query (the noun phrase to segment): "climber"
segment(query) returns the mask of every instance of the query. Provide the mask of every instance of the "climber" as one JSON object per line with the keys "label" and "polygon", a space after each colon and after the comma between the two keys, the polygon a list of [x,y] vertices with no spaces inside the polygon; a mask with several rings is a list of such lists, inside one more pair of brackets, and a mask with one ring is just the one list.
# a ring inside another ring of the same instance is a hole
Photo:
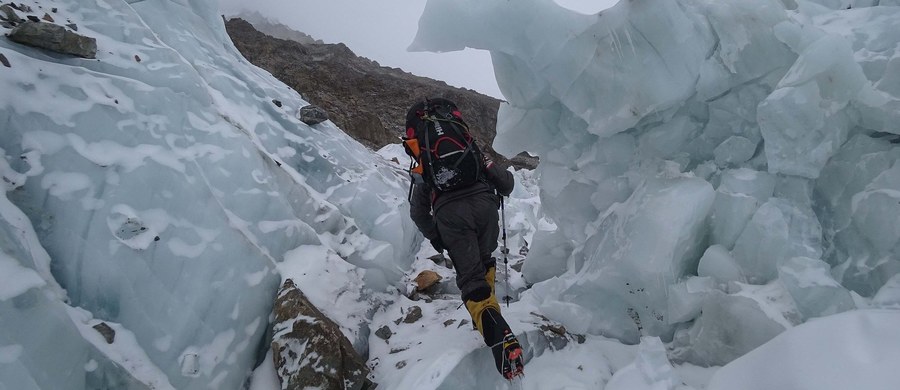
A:
{"label": "climber", "polygon": [[414,104],[409,110],[406,119],[406,135],[403,139],[407,153],[414,159],[411,165],[410,215],[417,227],[439,253],[447,250],[457,272],[457,282],[462,298],[476,328],[492,351],[498,371],[509,380],[523,373],[522,349],[511,329],[501,314],[494,287],[496,261],[491,255],[498,246],[499,226],[498,208],[501,204],[502,197],[510,194],[514,186],[514,178],[510,172],[501,168],[481,153],[454,103],[441,97]]}

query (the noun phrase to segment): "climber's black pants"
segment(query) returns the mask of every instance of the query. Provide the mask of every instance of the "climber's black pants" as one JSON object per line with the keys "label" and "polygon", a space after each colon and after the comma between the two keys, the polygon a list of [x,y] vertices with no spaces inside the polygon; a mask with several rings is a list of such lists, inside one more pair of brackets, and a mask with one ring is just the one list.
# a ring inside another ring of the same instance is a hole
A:
{"label": "climber's black pants", "polygon": [[485,279],[487,269],[495,265],[495,261],[490,254],[497,248],[500,229],[498,212],[499,198],[491,192],[483,192],[450,201],[439,208],[435,214],[435,222],[442,240],[448,251],[457,273],[457,282],[463,301],[469,300],[473,293],[477,296],[482,296],[485,290],[490,294],[490,288]]}

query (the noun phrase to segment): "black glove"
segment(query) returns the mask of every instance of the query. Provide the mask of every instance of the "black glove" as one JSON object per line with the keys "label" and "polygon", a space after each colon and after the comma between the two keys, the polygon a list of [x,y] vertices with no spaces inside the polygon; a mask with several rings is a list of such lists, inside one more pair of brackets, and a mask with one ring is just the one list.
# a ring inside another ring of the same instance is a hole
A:
{"label": "black glove", "polygon": [[430,240],[431,244],[438,253],[443,253],[446,248],[440,236],[439,236],[434,239]]}
{"label": "black glove", "polygon": [[487,155],[482,153],[483,165],[486,168],[490,168],[494,163],[491,158]]}

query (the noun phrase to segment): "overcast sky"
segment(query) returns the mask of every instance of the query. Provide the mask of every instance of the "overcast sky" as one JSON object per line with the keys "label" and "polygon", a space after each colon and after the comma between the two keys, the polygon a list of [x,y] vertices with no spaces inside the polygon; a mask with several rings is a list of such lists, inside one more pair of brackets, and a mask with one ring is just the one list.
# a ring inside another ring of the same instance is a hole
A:
{"label": "overcast sky", "polygon": [[[383,66],[397,67],[414,74],[442,80],[451,85],[473,89],[491,96],[502,98],[495,79],[489,53],[485,51],[469,49],[461,52],[443,53],[413,53],[405,51],[416,35],[419,19],[425,7],[425,0],[383,0],[377,1],[355,0],[219,0],[221,12],[228,17],[246,10],[256,11],[270,19],[329,43],[343,42],[358,55],[377,61]],[[593,14],[614,4],[618,0],[553,0],[558,4],[582,13]]]}

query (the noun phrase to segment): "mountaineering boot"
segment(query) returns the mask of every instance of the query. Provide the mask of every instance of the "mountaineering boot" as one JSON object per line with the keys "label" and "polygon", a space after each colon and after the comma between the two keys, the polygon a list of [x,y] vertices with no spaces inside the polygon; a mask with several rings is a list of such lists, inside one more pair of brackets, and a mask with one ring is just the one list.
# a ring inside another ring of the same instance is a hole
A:
{"label": "mountaineering boot", "polygon": [[504,378],[510,380],[524,374],[524,365],[522,356],[523,351],[516,337],[511,332],[507,331],[502,341],[491,347],[498,370]]}
{"label": "mountaineering boot", "polygon": [[511,379],[521,375],[523,371],[522,349],[507,323],[500,313],[500,307],[493,293],[485,291],[481,294],[475,294],[476,298],[483,297],[483,300],[468,300],[464,303],[472,318],[477,330],[481,333],[487,346],[491,347],[497,370],[504,378]]}
{"label": "mountaineering boot", "polygon": [[[491,266],[486,270],[485,279],[490,288],[490,294],[488,300],[475,302],[471,301],[467,301],[466,304],[468,310],[473,319],[472,323],[473,329],[479,331],[481,334],[480,321],[480,316],[476,314],[489,307],[495,307],[499,312],[499,304],[496,300],[495,289],[495,278],[496,266]],[[470,302],[472,302],[472,307],[470,307]]]}
{"label": "mountaineering boot", "polygon": [[491,347],[492,352],[497,370],[504,378],[509,379],[515,378],[523,373],[523,365],[522,355],[523,351],[517,339],[500,313],[492,308],[487,308],[482,314],[483,335],[486,344]]}
{"label": "mountaineering boot", "polygon": [[[484,332],[483,315],[489,308],[499,315],[500,307],[493,293],[489,291],[481,292],[480,291],[475,293],[471,299],[465,301],[465,305],[472,319],[473,324],[475,328],[483,337],[487,337]],[[488,343],[488,345],[492,345],[492,343]]]}

